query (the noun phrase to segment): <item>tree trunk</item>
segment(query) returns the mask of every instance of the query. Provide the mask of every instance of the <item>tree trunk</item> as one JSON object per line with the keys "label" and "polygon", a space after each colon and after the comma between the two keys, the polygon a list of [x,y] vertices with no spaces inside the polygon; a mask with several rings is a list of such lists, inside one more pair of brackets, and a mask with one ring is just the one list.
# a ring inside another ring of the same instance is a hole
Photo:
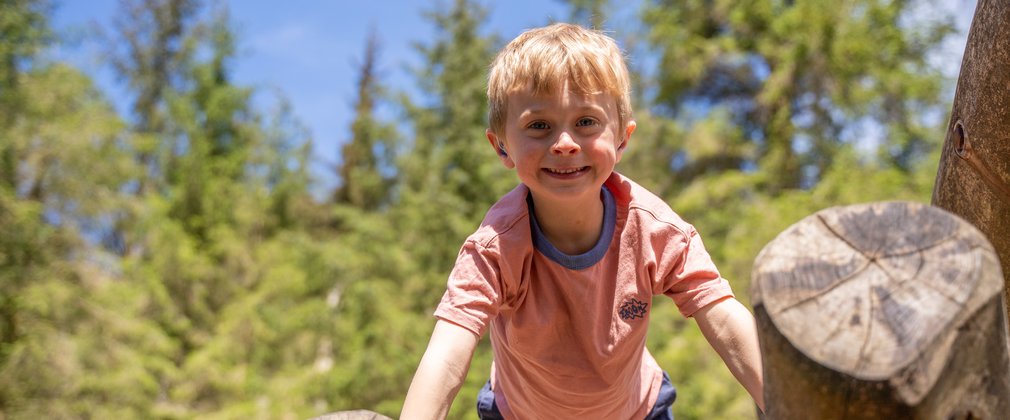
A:
{"label": "tree trunk", "polygon": [[962,217],[980,229],[994,245],[1004,272],[1004,287],[1006,295],[1010,301],[1010,94],[1010,0],[980,0],[977,6],[964,54],[950,120],[940,161],[931,203]]}
{"label": "tree trunk", "polygon": [[827,209],[799,221],[766,246],[758,256],[753,271],[752,301],[758,324],[764,368],[766,412],[771,419],[921,419],[1004,418],[1010,411],[1010,352],[1000,270],[993,247],[975,227],[941,209],[917,203],[889,202]]}

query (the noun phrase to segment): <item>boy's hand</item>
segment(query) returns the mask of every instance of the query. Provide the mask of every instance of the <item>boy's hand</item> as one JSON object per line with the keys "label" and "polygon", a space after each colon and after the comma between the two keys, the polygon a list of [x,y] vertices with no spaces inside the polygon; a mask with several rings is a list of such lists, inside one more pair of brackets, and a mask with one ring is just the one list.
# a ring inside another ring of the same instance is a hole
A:
{"label": "boy's hand", "polygon": [[455,324],[439,319],[436,324],[429,343],[409,388],[400,417],[400,419],[444,419],[467,374],[474,351],[480,338],[472,332]]}
{"label": "boy's hand", "polygon": [[740,302],[733,298],[728,298],[708,305],[693,314],[704,336],[721,357],[731,372],[750,394],[763,413],[764,410],[762,366],[755,321],[752,314]]}

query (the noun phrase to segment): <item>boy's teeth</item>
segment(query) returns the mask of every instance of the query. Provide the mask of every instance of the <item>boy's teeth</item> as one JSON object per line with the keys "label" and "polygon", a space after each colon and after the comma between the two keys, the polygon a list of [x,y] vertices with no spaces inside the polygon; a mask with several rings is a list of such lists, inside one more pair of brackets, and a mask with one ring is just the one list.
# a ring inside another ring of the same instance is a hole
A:
{"label": "boy's teeth", "polygon": [[567,174],[576,172],[580,170],[582,168],[571,168],[569,169],[550,169],[550,171],[555,173],[562,174]]}

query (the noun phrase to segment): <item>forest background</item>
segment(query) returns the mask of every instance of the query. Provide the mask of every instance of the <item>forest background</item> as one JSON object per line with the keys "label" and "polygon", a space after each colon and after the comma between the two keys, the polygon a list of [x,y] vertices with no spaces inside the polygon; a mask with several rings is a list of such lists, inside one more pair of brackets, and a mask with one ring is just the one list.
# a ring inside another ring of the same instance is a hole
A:
{"label": "forest background", "polygon": [[[112,43],[103,57],[130,99],[122,112],[89,74],[49,52],[67,45],[50,24],[56,5],[43,0],[10,0],[0,13],[0,418],[306,418],[338,410],[366,408],[395,417],[435,320],[431,316],[462,240],[475,229],[487,208],[518,181],[500,165],[484,139],[486,68],[496,50],[515,34],[488,34],[484,29],[487,5],[471,0],[435,3],[427,15],[435,36],[416,42],[420,59],[410,91],[388,87],[381,76],[380,32],[362,41],[353,99],[354,118],[340,144],[339,161],[318,170],[312,136],[288,105],[265,109],[252,100],[257,90],[233,82],[238,37],[225,5],[197,0],[124,0],[108,35]],[[828,206],[882,200],[929,201],[955,80],[943,70],[953,62],[943,45],[966,34],[940,0],[645,0],[628,27],[609,28],[606,18],[615,6],[604,0],[569,0],[570,21],[609,30],[633,58],[635,115],[639,127],[618,170],[657,193],[700,231],[713,258],[746,304],[750,268],[758,251],[789,224]],[[691,322],[682,318],[667,298],[656,298],[647,346],[679,388],[674,413],[680,419],[755,418],[753,405]],[[486,381],[491,354],[485,338],[449,417],[472,419],[477,389]],[[320,192],[321,179],[336,179],[335,186]]]}

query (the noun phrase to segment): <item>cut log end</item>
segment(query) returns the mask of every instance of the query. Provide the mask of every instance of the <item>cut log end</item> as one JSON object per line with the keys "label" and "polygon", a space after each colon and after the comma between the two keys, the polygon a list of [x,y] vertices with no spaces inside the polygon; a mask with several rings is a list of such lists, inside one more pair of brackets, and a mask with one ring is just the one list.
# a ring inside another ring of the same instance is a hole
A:
{"label": "cut log end", "polygon": [[[934,386],[950,358],[953,343],[959,339],[959,329],[986,305],[1002,305],[1003,281],[995,251],[979,230],[963,220],[939,208],[911,202],[888,202],[826,209],[804,219],[783,232],[760,252],[752,273],[752,302],[766,324],[761,326],[763,353],[771,330],[812,363],[834,371],[851,381],[875,383],[908,406],[917,404]],[[1006,356],[1005,334],[1000,348],[990,349]],[[766,372],[781,368],[766,364]],[[773,355],[765,355],[767,361],[779,360]]]}

